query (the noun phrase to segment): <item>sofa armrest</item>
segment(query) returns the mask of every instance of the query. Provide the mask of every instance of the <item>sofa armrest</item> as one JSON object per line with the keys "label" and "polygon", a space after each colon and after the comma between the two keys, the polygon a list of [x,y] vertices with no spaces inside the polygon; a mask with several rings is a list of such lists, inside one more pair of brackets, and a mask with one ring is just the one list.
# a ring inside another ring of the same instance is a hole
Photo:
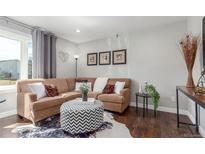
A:
{"label": "sofa armrest", "polygon": [[129,88],[124,88],[126,89],[122,89],[120,92],[120,95],[124,96],[130,93],[130,92]]}
{"label": "sofa armrest", "polygon": [[32,119],[29,117],[31,117],[30,114],[31,116],[30,107],[31,103],[32,103],[36,101],[37,101],[37,95],[32,93],[17,93],[17,111],[18,115],[19,115],[28,119]]}
{"label": "sofa armrest", "polygon": [[128,88],[126,88],[120,91],[120,95],[124,97],[124,103],[129,104],[130,98],[130,89]]}

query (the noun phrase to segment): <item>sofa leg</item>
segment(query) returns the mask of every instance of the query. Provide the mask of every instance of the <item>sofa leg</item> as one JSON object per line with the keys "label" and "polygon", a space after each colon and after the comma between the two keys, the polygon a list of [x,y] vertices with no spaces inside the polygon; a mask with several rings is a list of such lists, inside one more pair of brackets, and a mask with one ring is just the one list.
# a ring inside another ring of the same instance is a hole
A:
{"label": "sofa leg", "polygon": [[18,115],[17,114],[18,118],[23,119],[24,117],[20,115]]}
{"label": "sofa leg", "polygon": [[33,122],[34,127],[35,126],[39,126],[39,122]]}

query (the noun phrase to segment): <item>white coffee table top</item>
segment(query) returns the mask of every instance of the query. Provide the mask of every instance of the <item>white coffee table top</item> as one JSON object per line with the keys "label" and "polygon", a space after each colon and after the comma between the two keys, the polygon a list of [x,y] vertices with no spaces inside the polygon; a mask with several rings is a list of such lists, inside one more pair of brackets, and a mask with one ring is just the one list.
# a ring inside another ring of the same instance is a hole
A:
{"label": "white coffee table top", "polygon": [[82,101],[82,99],[80,98],[75,99],[70,101],[68,101],[62,104],[61,109],[62,110],[71,110],[75,111],[88,110],[92,110],[98,108],[103,107],[103,103],[100,101],[93,98],[89,98],[88,101]]}

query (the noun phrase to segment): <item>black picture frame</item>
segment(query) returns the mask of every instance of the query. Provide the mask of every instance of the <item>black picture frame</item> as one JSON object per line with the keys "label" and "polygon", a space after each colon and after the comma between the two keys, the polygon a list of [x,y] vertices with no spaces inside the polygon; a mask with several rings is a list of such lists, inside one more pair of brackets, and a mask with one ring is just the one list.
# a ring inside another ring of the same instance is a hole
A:
{"label": "black picture frame", "polygon": [[[112,51],[112,64],[115,65],[126,64],[127,60],[127,49],[123,49],[119,50],[116,50]],[[116,62],[115,55],[116,53],[120,53],[118,52],[123,52],[124,54],[124,58],[122,62]]]}
{"label": "black picture frame", "polygon": [[[87,66],[93,66],[97,65],[98,59],[98,53],[88,53],[87,56]],[[95,63],[91,64],[89,62],[89,56],[95,56]]]}
{"label": "black picture frame", "polygon": [[[110,65],[111,63],[111,51],[105,51],[103,52],[99,52],[99,65]],[[108,59],[108,63],[102,63],[101,60],[101,55],[103,54],[108,54],[109,55]]]}

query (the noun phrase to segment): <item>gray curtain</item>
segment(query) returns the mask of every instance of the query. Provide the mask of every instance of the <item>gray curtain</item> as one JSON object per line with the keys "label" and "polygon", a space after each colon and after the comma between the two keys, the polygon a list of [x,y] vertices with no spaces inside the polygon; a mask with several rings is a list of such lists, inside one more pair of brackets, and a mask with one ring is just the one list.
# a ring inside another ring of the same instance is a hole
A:
{"label": "gray curtain", "polygon": [[35,29],[32,31],[33,51],[33,74],[33,78],[55,78],[56,76],[56,41],[57,37],[52,34],[44,31],[42,31],[39,29]]}

